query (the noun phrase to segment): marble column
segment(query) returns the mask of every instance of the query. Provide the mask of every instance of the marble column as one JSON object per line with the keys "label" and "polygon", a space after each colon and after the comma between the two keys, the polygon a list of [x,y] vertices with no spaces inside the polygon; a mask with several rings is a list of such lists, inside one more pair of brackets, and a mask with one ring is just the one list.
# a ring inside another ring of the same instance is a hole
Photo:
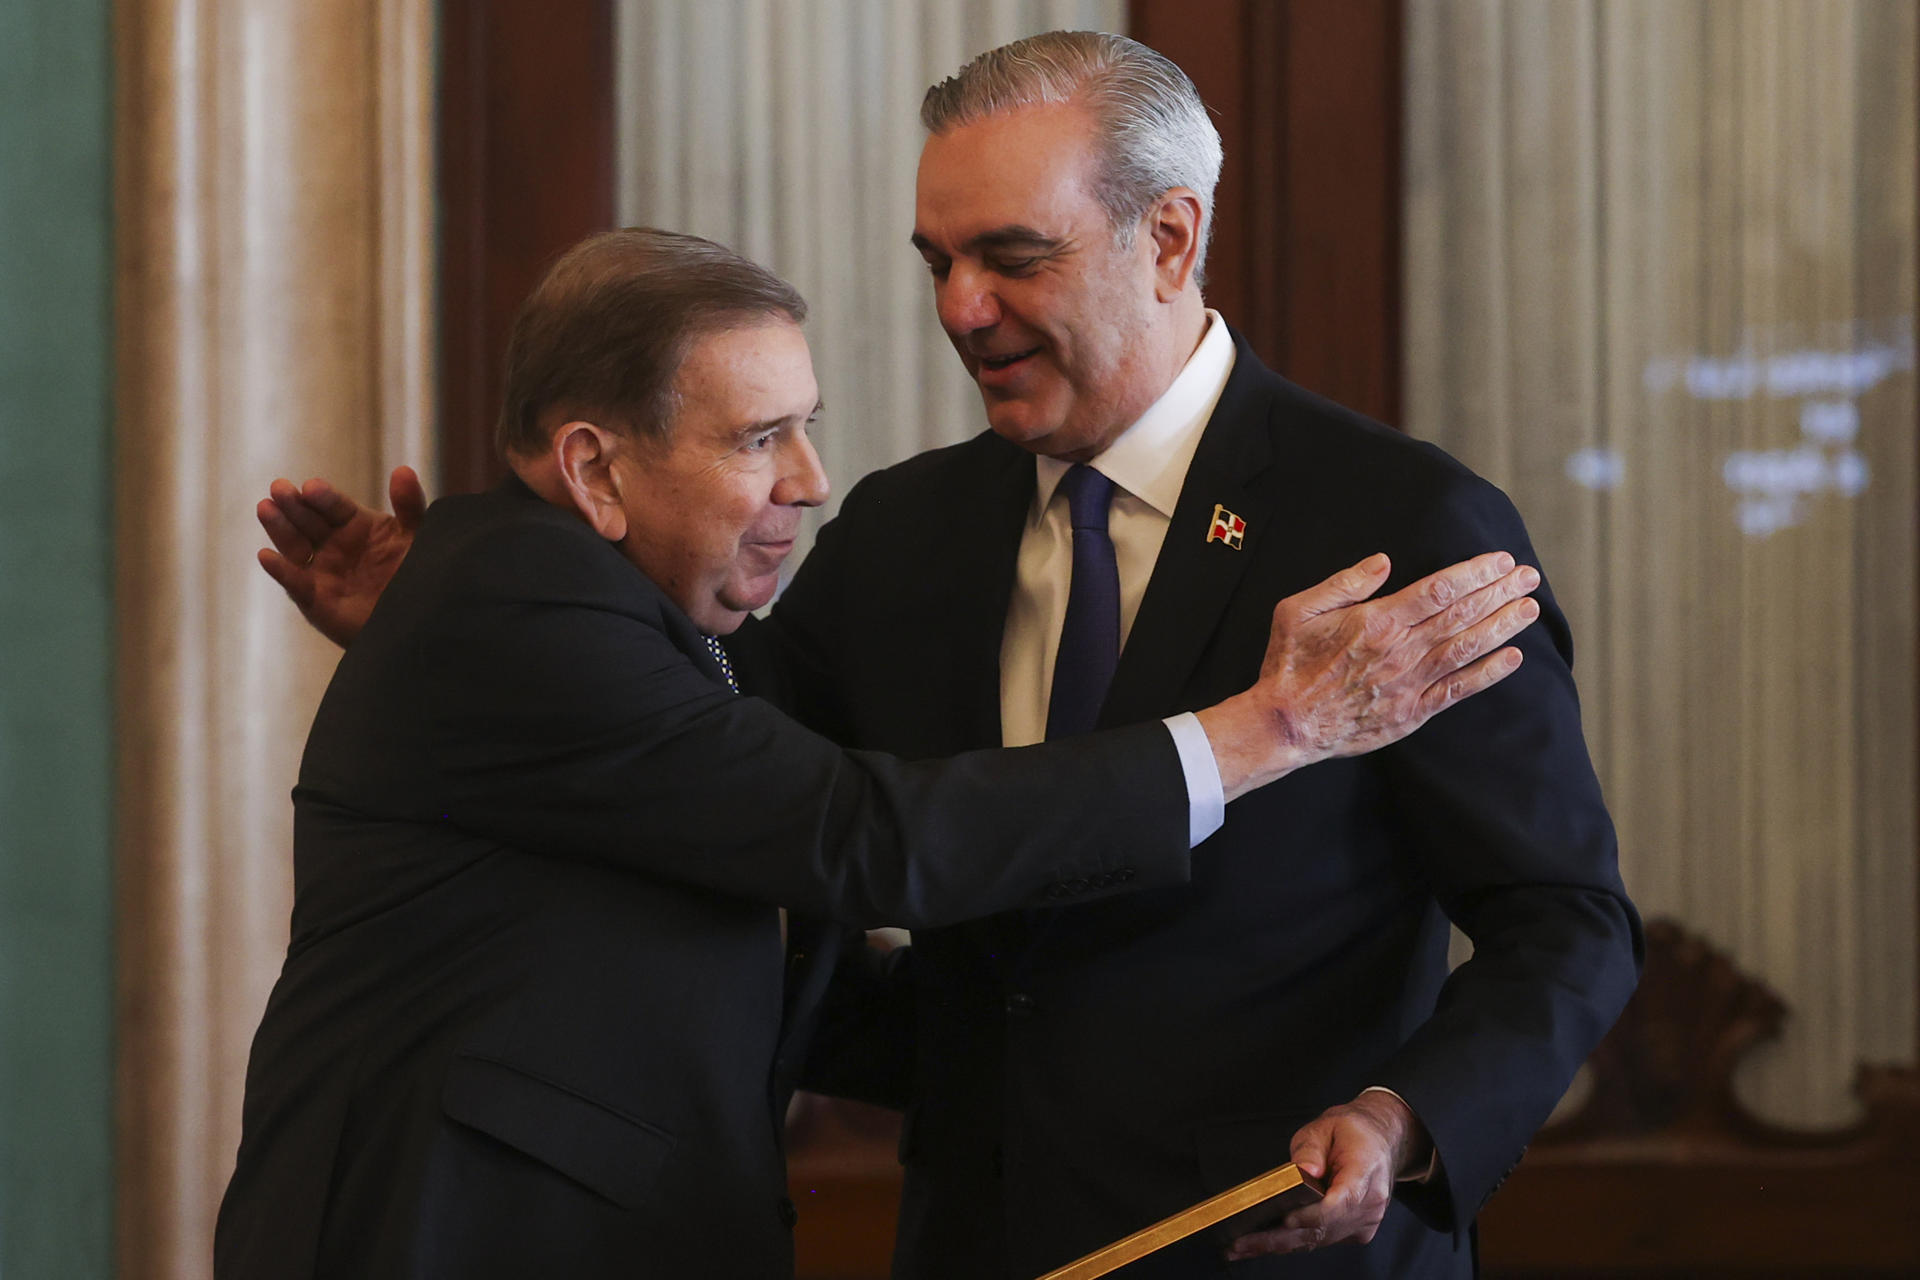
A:
{"label": "marble column", "polygon": [[431,463],[432,7],[424,0],[124,0],[116,6],[116,132],[117,948],[117,1274],[124,1280],[207,1275],[217,1202],[233,1165],[248,1044],[285,950],[291,883],[290,799],[306,728],[337,654],[307,628],[253,561],[261,540],[251,509],[276,474],[327,474],[360,495],[379,495],[390,463]]}

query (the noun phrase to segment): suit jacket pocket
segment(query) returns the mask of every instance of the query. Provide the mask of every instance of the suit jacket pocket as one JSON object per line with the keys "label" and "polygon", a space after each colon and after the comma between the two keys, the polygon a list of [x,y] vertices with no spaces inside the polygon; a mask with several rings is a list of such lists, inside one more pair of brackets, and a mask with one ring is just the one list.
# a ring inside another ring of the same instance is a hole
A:
{"label": "suit jacket pocket", "polygon": [[491,1136],[621,1206],[632,1210],[649,1194],[675,1141],[672,1133],[622,1113],[560,1085],[493,1059],[461,1055],[450,1062],[442,1097],[443,1112],[451,1119]]}
{"label": "suit jacket pocket", "polygon": [[[1290,1111],[1250,1115],[1208,1122],[1194,1127],[1194,1137],[1204,1199],[1289,1162],[1291,1137],[1320,1113],[1316,1111]],[[1277,1226],[1284,1212],[1275,1212],[1272,1206],[1256,1206],[1214,1227],[1211,1234],[1223,1245],[1240,1235]]]}

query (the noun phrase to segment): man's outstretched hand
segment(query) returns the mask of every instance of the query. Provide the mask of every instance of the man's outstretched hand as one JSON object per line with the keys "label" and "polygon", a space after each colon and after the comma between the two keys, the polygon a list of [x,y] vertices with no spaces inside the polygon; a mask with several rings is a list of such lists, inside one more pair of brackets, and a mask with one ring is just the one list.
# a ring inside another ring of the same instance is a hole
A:
{"label": "man's outstretched hand", "polygon": [[426,510],[425,492],[414,469],[403,465],[393,471],[388,488],[393,515],[378,515],[318,477],[297,488],[285,479],[276,479],[255,512],[273,546],[258,552],[260,566],[281,586],[311,625],[343,648],[350,644],[365,624],[377,600],[408,551]]}
{"label": "man's outstretched hand", "polygon": [[1278,603],[1260,678],[1251,690],[1200,712],[1228,800],[1319,760],[1369,752],[1406,736],[1444,708],[1496,684],[1520,666],[1520,651],[1501,645],[1538,618],[1539,606],[1526,596],[1539,585],[1539,574],[1504,552],[1491,552],[1443,569],[1387,597],[1372,598],[1389,577],[1389,557],[1380,553]]}

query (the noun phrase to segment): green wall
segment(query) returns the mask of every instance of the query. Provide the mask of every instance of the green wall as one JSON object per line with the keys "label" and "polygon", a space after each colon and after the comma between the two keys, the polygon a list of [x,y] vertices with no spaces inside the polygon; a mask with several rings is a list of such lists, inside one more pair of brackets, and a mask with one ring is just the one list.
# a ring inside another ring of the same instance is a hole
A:
{"label": "green wall", "polygon": [[109,1275],[111,1252],[111,519],[111,38],[108,0],[0,0],[0,1280],[88,1280]]}

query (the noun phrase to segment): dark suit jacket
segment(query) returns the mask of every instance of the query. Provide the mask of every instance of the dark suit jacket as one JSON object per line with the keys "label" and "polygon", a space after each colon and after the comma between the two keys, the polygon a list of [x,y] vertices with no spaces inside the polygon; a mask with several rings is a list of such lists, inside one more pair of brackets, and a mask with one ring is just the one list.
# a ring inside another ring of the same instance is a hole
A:
{"label": "dark suit jacket", "polygon": [[[1636,984],[1640,925],[1617,876],[1615,840],[1581,736],[1566,623],[1543,585],[1543,619],[1520,639],[1526,662],[1517,674],[1377,755],[1314,765],[1230,806],[1226,827],[1196,850],[1191,883],[1047,914],[918,932],[905,964],[910,998],[839,1003],[808,1084],[907,1105],[898,1275],[1028,1278],[1287,1159],[1291,1134],[1321,1110],[1377,1083],[1400,1092],[1432,1131],[1445,1172],[1432,1186],[1405,1188],[1372,1246],[1241,1266],[1234,1275],[1455,1276],[1471,1271],[1470,1224]],[[1381,549],[1394,559],[1393,589],[1444,565],[1493,548],[1534,560],[1521,522],[1504,496],[1441,452],[1309,395],[1265,370],[1242,341],[1234,370],[1196,455],[1104,709],[1106,725],[1204,707],[1250,685],[1261,662],[1274,603]],[[1000,741],[998,657],[1017,549],[1034,484],[1033,458],[989,434],[871,476],[852,491],[755,642],[751,673],[785,680],[802,718],[847,744],[927,758]],[[1224,1232],[1127,1274],[1215,1275]],[[861,1049],[887,1039],[889,1014],[911,1022],[891,1032],[914,1047],[903,1071],[862,1070]],[[1216,502],[1247,521],[1244,550],[1205,541]],[[1475,940],[1475,958],[1448,977],[1448,919]]]}
{"label": "dark suit jacket", "polygon": [[[374,617],[340,665],[313,726],[296,793],[296,895],[289,955],[252,1049],[238,1164],[218,1220],[216,1274],[238,1280],[296,1277],[782,1276],[792,1269],[780,1134],[795,1009],[784,1009],[780,904],[857,923],[905,920],[928,926],[1002,909],[1184,879],[1188,806],[1176,752],[1157,724],[1115,734],[1077,749],[979,754],[928,767],[836,748],[755,699],[728,691],[689,619],[583,523],[510,482],[494,493],[437,502]],[[1073,819],[1055,802],[1064,793],[1083,798]]]}

